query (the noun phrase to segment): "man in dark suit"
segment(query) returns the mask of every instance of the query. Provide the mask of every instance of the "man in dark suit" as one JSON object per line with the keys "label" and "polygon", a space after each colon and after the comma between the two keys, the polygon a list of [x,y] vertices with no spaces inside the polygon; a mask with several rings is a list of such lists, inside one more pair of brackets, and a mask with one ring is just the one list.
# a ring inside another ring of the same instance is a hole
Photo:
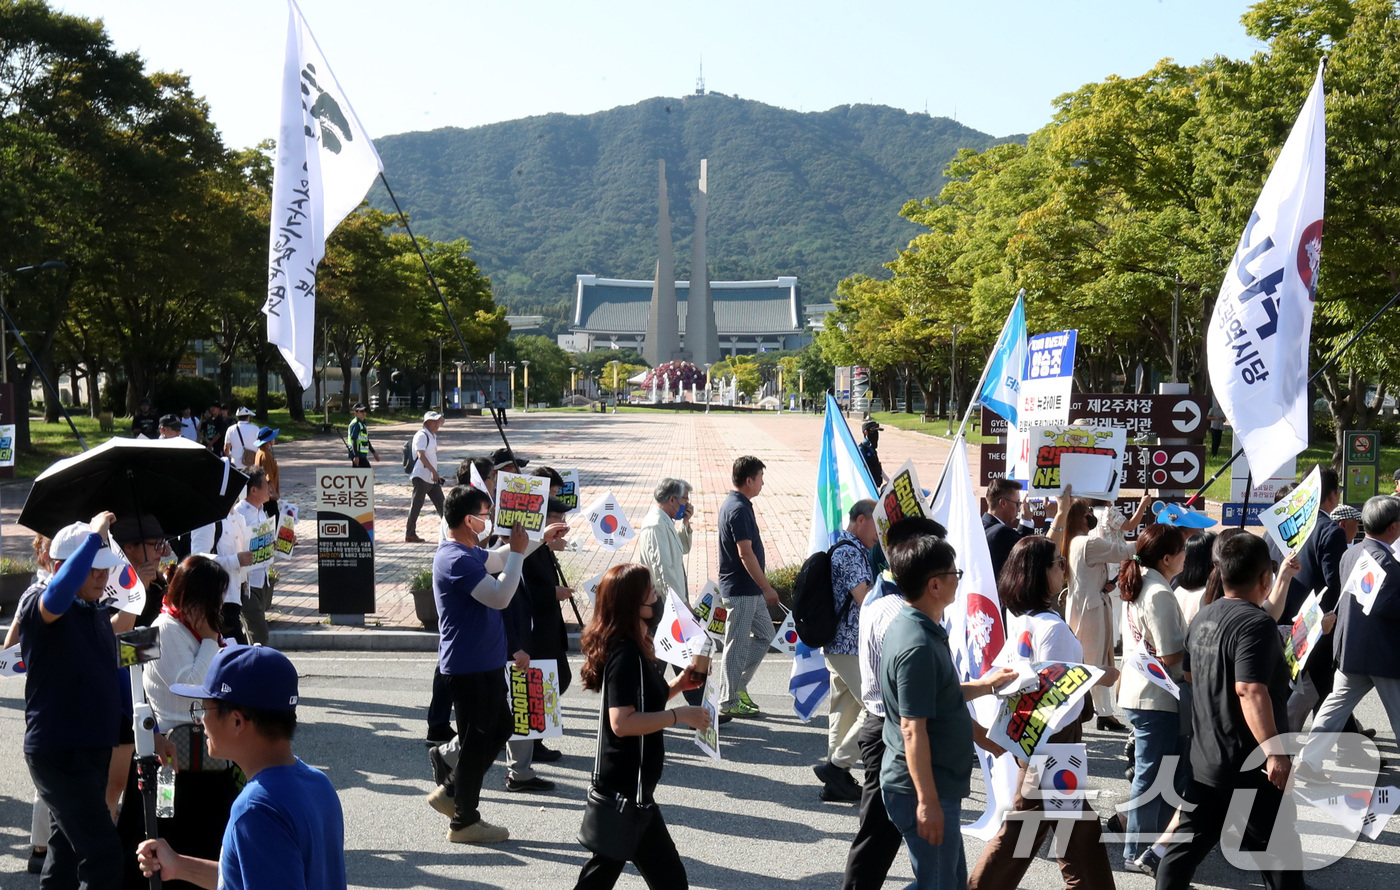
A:
{"label": "man in dark suit", "polygon": [[[1320,470],[1320,504],[1316,527],[1297,554],[1301,568],[1291,583],[1281,621],[1291,622],[1311,591],[1320,591],[1323,613],[1336,611],[1345,576],[1341,572],[1341,563],[1348,544],[1345,533],[1329,515],[1340,503],[1339,476],[1333,468],[1324,465]],[[1300,731],[1308,713],[1314,710],[1332,690],[1333,658],[1333,634],[1324,634],[1319,640],[1289,701],[1289,722],[1291,731]]]}
{"label": "man in dark suit", "polygon": [[1362,543],[1348,551],[1341,563],[1341,577],[1347,580],[1363,553],[1370,555],[1386,574],[1367,615],[1353,593],[1341,599],[1335,634],[1336,669],[1332,690],[1318,711],[1309,740],[1301,756],[1299,774],[1303,779],[1320,778],[1316,773],[1356,705],[1374,688],[1377,692],[1391,722],[1393,733],[1400,724],[1400,654],[1393,642],[1400,637],[1400,564],[1392,554],[1391,546],[1400,536],[1400,498],[1380,496],[1369,499],[1362,510],[1366,536]]}
{"label": "man in dark suit", "polygon": [[991,557],[994,576],[998,577],[1012,549],[1019,540],[1034,533],[1034,527],[1030,520],[1029,505],[1023,500],[1020,482],[1007,479],[996,479],[987,487],[986,496],[989,511],[981,517]]}

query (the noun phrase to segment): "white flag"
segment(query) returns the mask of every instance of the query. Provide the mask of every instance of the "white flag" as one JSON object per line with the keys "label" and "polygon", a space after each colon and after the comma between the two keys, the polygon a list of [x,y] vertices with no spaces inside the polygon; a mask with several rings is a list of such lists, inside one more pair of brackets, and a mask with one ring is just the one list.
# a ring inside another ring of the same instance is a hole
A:
{"label": "white flag", "polygon": [[1207,337],[1209,374],[1212,388],[1257,477],[1268,479],[1281,464],[1306,449],[1309,436],[1307,410],[1308,353],[1322,242],[1325,168],[1325,118],[1321,64],[1310,94],[1262,190],[1222,283]]}
{"label": "white flag", "polygon": [[584,516],[588,520],[594,538],[604,550],[617,550],[635,537],[635,532],[625,516],[615,496],[611,491],[607,491],[584,511]]}
{"label": "white flag", "polygon": [[289,0],[289,17],[281,96],[281,121],[275,155],[267,298],[263,311],[268,319],[268,341],[277,345],[305,389],[312,384],[316,273],[329,234],[363,199],[383,164],[332,72],[294,1]]}

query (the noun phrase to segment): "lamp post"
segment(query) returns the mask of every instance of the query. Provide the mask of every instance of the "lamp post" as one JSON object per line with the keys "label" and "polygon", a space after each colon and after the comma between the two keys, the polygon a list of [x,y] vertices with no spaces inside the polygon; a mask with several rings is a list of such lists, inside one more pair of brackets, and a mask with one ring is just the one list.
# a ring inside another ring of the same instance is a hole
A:
{"label": "lamp post", "polygon": [[948,418],[947,434],[951,435],[953,417],[958,411],[958,406],[956,386],[956,339],[958,332],[965,327],[954,322],[952,326],[952,355],[950,363],[950,373],[951,407]]}
{"label": "lamp post", "polygon": [[524,397],[524,402],[523,413],[528,413],[529,409],[529,366],[531,362],[528,360],[521,360],[524,367],[523,375]]}
{"label": "lamp post", "polygon": [[576,385],[578,370],[579,370],[577,366],[571,366],[570,396],[576,395]]}
{"label": "lamp post", "polygon": [[1178,379],[1178,333],[1179,305],[1181,290],[1181,275],[1175,274],[1175,289],[1172,307],[1171,327],[1172,339],[1171,368],[1171,382],[1176,383]]}
{"label": "lamp post", "polygon": [[804,369],[798,368],[799,380],[799,410],[801,413],[805,413],[805,406]]}
{"label": "lamp post", "polygon": [[784,397],[783,376],[783,370],[780,365],[778,368],[778,413],[781,414],[782,410]]}
{"label": "lamp post", "polygon": [[465,362],[460,360],[454,360],[454,364],[456,368],[457,375],[456,382],[456,391],[455,406],[459,409],[463,407],[461,395],[462,379],[462,370]]}
{"label": "lamp post", "polygon": [[615,410],[618,402],[620,360],[616,359],[611,361],[613,373],[612,385],[613,393],[613,405]]}
{"label": "lamp post", "polygon": [[515,375],[516,365],[510,362],[507,366],[509,374],[509,388],[510,406],[513,410],[515,406]]}

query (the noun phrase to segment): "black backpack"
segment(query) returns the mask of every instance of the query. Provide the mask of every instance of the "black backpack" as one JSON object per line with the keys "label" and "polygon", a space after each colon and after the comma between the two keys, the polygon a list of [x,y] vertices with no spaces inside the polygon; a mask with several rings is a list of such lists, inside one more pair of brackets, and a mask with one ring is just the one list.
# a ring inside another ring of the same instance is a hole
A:
{"label": "black backpack", "polygon": [[417,460],[416,453],[413,448],[413,443],[414,439],[410,438],[402,447],[403,472],[407,474],[412,474]]}
{"label": "black backpack", "polygon": [[800,569],[794,587],[792,614],[796,631],[802,642],[812,648],[819,648],[829,644],[834,640],[837,630],[850,608],[853,597],[849,596],[839,611],[835,608],[834,593],[831,580],[832,554],[841,546],[855,546],[850,540],[838,540],[829,550],[815,552],[809,556]]}

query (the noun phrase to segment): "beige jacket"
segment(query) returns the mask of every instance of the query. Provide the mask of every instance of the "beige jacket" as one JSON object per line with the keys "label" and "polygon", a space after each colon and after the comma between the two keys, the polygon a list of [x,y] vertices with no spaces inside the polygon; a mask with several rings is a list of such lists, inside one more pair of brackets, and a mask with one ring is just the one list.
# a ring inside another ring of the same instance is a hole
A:
{"label": "beige jacket", "polygon": [[659,505],[654,504],[639,527],[637,541],[637,560],[651,571],[654,586],[659,596],[664,597],[668,586],[689,604],[689,597],[683,557],[690,552],[692,541],[692,530],[682,525],[678,528],[676,522],[666,515]]}

